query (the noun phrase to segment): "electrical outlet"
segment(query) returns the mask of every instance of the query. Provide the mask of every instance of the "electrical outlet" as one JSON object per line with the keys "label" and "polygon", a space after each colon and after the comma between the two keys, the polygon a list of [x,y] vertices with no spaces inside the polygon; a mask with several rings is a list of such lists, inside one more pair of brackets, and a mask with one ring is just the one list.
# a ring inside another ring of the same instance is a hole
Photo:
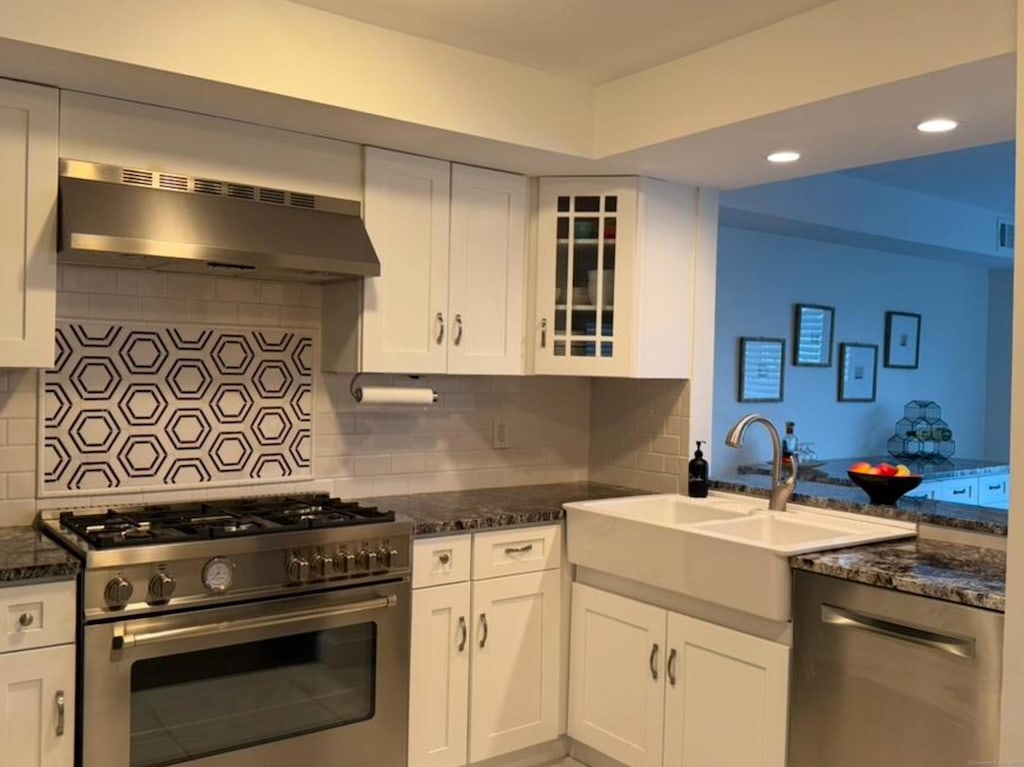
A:
{"label": "electrical outlet", "polygon": [[508,425],[503,416],[497,416],[492,423],[492,447],[495,449],[507,449],[509,445]]}

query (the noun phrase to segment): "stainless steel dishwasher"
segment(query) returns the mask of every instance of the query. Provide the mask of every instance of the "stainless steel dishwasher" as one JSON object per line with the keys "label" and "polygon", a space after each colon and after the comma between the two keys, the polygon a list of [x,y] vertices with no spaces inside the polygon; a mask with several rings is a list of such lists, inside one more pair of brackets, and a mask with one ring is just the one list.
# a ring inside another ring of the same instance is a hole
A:
{"label": "stainless steel dishwasher", "polygon": [[795,572],[794,639],[788,767],[959,767],[998,759],[1003,614],[804,572]]}

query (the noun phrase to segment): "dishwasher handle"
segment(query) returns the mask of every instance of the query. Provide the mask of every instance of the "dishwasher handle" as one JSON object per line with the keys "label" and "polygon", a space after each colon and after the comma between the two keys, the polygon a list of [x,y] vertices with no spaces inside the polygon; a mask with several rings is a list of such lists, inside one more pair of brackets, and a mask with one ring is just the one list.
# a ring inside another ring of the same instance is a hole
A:
{"label": "dishwasher handle", "polygon": [[975,642],[974,638],[964,638],[936,633],[922,629],[893,622],[850,610],[823,603],[821,607],[821,622],[840,628],[848,628],[859,629],[898,640],[920,645],[935,650],[968,659],[974,659],[976,654]]}

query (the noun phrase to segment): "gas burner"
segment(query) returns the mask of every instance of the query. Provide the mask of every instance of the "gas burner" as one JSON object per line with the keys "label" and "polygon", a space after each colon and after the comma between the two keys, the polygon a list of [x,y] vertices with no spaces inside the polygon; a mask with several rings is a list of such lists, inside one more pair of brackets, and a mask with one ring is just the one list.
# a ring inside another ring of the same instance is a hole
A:
{"label": "gas burner", "polygon": [[236,499],[198,503],[186,503],[111,509],[95,514],[60,513],[59,521],[62,527],[80,537],[90,546],[97,549],[268,534],[316,528],[337,527],[394,521],[394,514],[325,496],[288,496]]}

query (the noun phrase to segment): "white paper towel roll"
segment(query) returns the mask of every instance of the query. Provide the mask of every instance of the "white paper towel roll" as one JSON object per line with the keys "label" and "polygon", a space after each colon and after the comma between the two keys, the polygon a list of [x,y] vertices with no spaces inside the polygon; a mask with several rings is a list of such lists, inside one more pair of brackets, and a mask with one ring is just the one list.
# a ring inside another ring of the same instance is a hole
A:
{"label": "white paper towel roll", "polygon": [[428,405],[434,403],[436,396],[432,389],[424,388],[390,387],[386,386],[368,386],[355,389],[354,393],[357,401],[365,405]]}

